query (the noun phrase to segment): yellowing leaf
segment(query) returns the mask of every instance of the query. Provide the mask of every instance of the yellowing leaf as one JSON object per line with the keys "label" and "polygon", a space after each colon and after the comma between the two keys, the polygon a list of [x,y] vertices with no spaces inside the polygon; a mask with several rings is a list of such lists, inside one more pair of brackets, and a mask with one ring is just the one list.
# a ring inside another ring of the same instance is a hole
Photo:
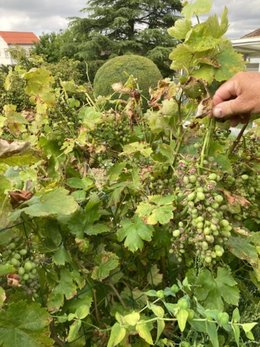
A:
{"label": "yellowing leaf", "polygon": [[192,3],[186,3],[188,4],[184,6],[182,10],[182,14],[188,19],[189,19],[194,15],[200,15],[205,14],[209,12],[212,6],[212,0],[197,0]]}
{"label": "yellowing leaf", "polygon": [[135,326],[140,319],[140,314],[137,312],[133,312],[127,315],[122,317],[124,323],[131,326]]}
{"label": "yellowing leaf", "polygon": [[153,343],[152,337],[150,332],[148,324],[144,322],[139,322],[141,323],[136,325],[136,330],[141,338],[143,338],[148,344],[152,345]]}
{"label": "yellowing leaf", "polygon": [[182,333],[185,330],[186,324],[189,314],[189,312],[188,311],[184,309],[180,309],[177,313],[176,316],[178,323],[178,325]]}
{"label": "yellowing leaf", "polygon": [[152,153],[153,152],[149,144],[148,143],[140,142],[133,142],[123,147],[123,152],[119,154],[122,155],[126,155],[128,156],[139,152],[141,154],[145,157],[149,157]]}
{"label": "yellowing leaf", "polygon": [[110,337],[108,342],[107,347],[113,347],[118,345],[124,338],[126,334],[126,329],[120,326],[119,323],[115,323],[112,328],[111,331]]}
{"label": "yellowing leaf", "polygon": [[82,322],[80,321],[82,320],[77,320],[73,322],[71,326],[70,324],[69,331],[69,333],[66,340],[69,342],[72,342],[77,339],[79,335],[79,331],[81,327]]}
{"label": "yellowing leaf", "polygon": [[191,28],[192,23],[191,22],[190,20],[183,18],[184,19],[179,19],[176,21],[174,26],[168,29],[168,33],[173,37],[179,40],[185,39],[187,34]]}

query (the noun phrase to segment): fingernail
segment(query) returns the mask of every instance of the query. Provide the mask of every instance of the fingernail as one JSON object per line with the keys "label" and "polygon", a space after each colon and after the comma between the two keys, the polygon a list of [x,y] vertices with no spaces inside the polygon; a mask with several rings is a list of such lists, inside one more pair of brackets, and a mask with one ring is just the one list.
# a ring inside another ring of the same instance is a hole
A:
{"label": "fingernail", "polygon": [[218,118],[221,118],[222,116],[222,109],[219,107],[215,107],[213,110],[213,115]]}

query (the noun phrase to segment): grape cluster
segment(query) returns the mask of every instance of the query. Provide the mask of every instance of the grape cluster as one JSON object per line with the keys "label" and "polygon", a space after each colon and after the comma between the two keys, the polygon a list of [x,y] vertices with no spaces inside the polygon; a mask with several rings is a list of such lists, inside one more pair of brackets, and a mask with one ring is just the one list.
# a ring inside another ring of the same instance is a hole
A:
{"label": "grape cluster", "polygon": [[114,118],[105,120],[104,119],[103,123],[99,124],[97,128],[91,133],[92,138],[96,141],[107,145],[112,148],[129,143],[131,138],[131,131],[128,119],[124,118],[116,119]]}
{"label": "grape cluster", "polygon": [[224,252],[223,244],[231,236],[232,226],[228,219],[225,218],[225,212],[227,208],[223,195],[217,188],[220,177],[214,173],[207,175],[197,175],[195,170],[191,169],[186,175],[179,175],[176,190],[178,199],[176,216],[178,223],[173,226],[172,235],[172,247],[170,252],[175,254],[181,263],[186,252],[189,256],[192,251],[195,256],[199,257],[204,264],[210,264],[217,258],[222,256]]}
{"label": "grape cluster", "polygon": [[[7,249],[0,253],[0,264],[13,266],[15,269],[14,273],[15,277],[14,278],[18,281],[17,285],[27,286],[25,287],[31,288],[32,292],[37,290],[38,285],[38,279],[37,266],[39,262],[39,255],[30,254],[28,248],[18,246],[16,242],[12,242],[8,244]],[[12,275],[10,278],[12,279]]]}

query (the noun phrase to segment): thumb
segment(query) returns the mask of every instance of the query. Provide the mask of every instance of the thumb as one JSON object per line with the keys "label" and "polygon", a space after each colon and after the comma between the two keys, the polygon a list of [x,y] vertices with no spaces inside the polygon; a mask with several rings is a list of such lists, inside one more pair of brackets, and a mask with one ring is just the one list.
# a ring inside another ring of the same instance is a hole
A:
{"label": "thumb", "polygon": [[243,112],[241,105],[238,99],[240,98],[236,98],[236,99],[231,100],[220,103],[215,107],[213,109],[213,116],[217,118],[227,118],[233,115]]}

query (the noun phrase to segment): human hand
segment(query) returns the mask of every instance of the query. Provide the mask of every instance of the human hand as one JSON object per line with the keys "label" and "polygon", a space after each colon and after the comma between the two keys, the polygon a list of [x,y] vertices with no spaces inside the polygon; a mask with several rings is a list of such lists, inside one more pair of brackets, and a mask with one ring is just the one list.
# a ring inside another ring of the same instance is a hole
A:
{"label": "human hand", "polygon": [[248,122],[251,115],[252,114],[260,113],[260,72],[240,72],[235,75],[229,80],[219,87],[215,94],[213,98],[213,116],[219,119],[227,120],[227,119],[231,120],[231,125],[236,125],[239,123],[244,123]]}

